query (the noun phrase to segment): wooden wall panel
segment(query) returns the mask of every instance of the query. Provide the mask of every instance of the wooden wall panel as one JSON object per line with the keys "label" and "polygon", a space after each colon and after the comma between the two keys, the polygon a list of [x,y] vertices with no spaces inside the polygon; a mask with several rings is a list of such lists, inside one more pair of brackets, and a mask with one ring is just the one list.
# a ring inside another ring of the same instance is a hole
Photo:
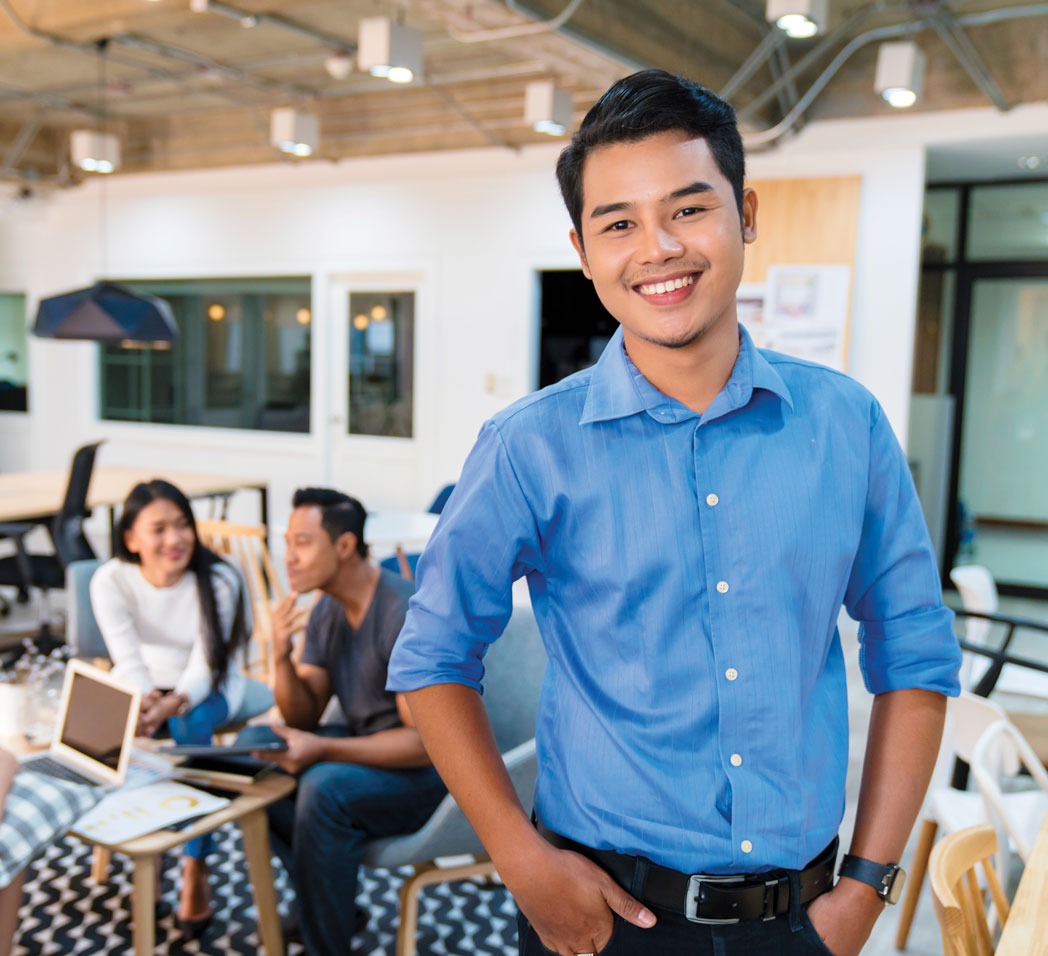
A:
{"label": "wooden wall panel", "polygon": [[768,267],[772,265],[797,264],[848,264],[854,271],[862,179],[857,177],[844,177],[755,181],[747,184],[756,189],[758,201],[756,242],[746,247],[746,258],[743,283],[765,282]]}

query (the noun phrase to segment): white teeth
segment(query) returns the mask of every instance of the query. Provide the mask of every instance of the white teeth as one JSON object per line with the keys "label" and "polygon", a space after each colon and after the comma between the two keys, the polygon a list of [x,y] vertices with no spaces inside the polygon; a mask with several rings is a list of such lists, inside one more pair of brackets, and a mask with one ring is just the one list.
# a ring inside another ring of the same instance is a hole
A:
{"label": "white teeth", "polygon": [[665,282],[659,282],[650,284],[646,284],[639,286],[639,292],[644,295],[649,295],[662,294],[669,291],[673,291],[684,287],[693,284],[694,280],[694,276],[686,276]]}

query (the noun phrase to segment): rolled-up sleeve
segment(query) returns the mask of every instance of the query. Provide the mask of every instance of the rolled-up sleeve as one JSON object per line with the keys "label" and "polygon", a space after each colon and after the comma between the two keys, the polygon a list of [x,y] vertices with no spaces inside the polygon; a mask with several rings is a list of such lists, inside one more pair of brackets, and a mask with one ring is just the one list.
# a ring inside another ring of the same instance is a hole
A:
{"label": "rolled-up sleeve", "polygon": [[541,567],[541,551],[536,523],[499,428],[493,421],[485,424],[465,464],[455,490],[416,568],[418,587],[411,599],[405,623],[391,655],[387,684],[389,691],[408,691],[439,683],[460,683],[482,691],[483,658],[489,645],[501,635],[512,610],[512,584],[515,579]]}
{"label": "rolled-up sleeve", "polygon": [[938,571],[924,519],[906,459],[879,405],[873,404],[870,421],[868,483],[863,530],[846,591],[845,604],[852,617],[859,622],[860,664],[866,687],[874,694],[909,688],[928,689],[955,697],[959,692],[960,649],[953,628],[954,613],[943,606]]}

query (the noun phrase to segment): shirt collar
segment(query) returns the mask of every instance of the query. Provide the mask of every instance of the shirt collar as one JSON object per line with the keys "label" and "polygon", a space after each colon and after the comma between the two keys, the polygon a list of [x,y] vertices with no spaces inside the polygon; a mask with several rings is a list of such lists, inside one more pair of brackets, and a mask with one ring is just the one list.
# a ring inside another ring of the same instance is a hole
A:
{"label": "shirt collar", "polygon": [[[621,326],[614,334],[593,369],[580,424],[612,420],[646,412],[658,421],[665,423],[698,416],[693,412],[657,390],[635,367],[624,350]],[[739,325],[740,350],[730,379],[702,416],[707,421],[744,406],[750,401],[754,389],[767,390],[781,398],[792,410],[794,406],[790,391],[777,371],[754,345],[747,329]]]}

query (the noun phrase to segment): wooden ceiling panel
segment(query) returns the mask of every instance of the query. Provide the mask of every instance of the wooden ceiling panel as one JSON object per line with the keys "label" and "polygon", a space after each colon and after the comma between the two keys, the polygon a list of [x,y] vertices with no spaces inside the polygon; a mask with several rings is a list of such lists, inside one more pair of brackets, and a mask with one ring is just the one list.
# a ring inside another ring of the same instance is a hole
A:
{"label": "wooden ceiling panel", "polygon": [[[97,39],[107,37],[105,110],[111,127],[124,136],[124,170],[187,168],[275,161],[280,156],[268,143],[269,113],[274,106],[291,105],[314,113],[321,121],[321,158],[549,141],[524,125],[523,92],[528,80],[550,78],[571,91],[576,122],[611,81],[637,67],[656,66],[683,73],[715,89],[722,88],[774,29],[763,21],[765,0],[583,0],[560,31],[539,23],[566,11],[568,0],[407,0],[398,6],[385,0],[220,0],[209,12],[192,13],[186,0],[6,0],[15,18],[0,10],[0,155],[9,155],[25,121],[40,119],[42,126],[20,158],[39,174],[70,182],[65,144],[69,127],[94,122],[99,101]],[[1016,6],[1021,0],[923,0],[918,4],[871,5],[863,0],[833,0],[829,35],[825,40],[785,41],[781,62],[764,61],[731,97],[740,108],[763,98],[748,126],[758,129],[773,125],[858,30],[908,23],[918,16],[990,14]],[[1010,104],[1048,100],[1048,3],[1023,3],[1023,19],[968,26],[966,33]],[[403,89],[357,72],[339,80],[328,73],[324,63],[337,45],[353,51],[361,17],[395,13],[399,8],[408,25],[423,31],[424,78]],[[849,59],[807,111],[805,119],[892,114],[872,89],[876,48],[871,43]],[[986,106],[987,98],[928,24],[916,35],[929,60],[923,98],[914,111]],[[780,70],[798,62],[813,48],[822,52],[776,96],[763,97]],[[17,163],[2,175],[18,179],[29,173]],[[237,16],[255,15],[258,25],[244,29]]]}

